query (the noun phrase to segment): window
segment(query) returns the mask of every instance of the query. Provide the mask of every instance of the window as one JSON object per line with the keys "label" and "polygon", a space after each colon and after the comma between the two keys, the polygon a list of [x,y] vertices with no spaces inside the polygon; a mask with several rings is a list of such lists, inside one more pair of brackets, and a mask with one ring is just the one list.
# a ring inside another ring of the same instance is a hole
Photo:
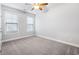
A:
{"label": "window", "polygon": [[31,17],[27,17],[27,32],[33,32],[34,30],[34,19]]}
{"label": "window", "polygon": [[18,30],[18,24],[17,15],[9,13],[5,13],[5,17],[6,27],[6,32],[17,32]]}

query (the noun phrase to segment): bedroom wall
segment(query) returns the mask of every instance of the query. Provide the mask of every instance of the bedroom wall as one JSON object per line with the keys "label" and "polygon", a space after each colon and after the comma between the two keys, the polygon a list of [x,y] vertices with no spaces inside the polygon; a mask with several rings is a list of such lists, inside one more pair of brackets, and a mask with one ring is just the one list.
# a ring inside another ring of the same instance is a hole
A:
{"label": "bedroom wall", "polygon": [[51,3],[53,4],[49,4],[48,8],[48,12],[47,13],[43,13],[39,15],[36,16],[36,32],[37,30],[36,34],[39,35],[46,37],[53,38],[51,39],[55,38],[53,39],[61,41],[71,43],[78,46],[79,44],[79,4],[77,3],[62,3],[64,4],[60,3]]}
{"label": "bedroom wall", "polygon": [[26,19],[27,21],[27,16],[31,16],[31,17],[35,18],[35,15],[27,12],[26,13],[18,9],[10,7],[12,8],[9,7],[11,6],[7,7],[9,6],[4,6],[3,4],[2,10],[2,14],[3,18],[2,17],[3,21],[4,22],[5,22],[5,21],[4,17],[5,19],[4,14],[4,13],[7,9],[9,12],[12,12],[17,15],[18,15],[18,32],[9,33],[5,33],[5,23],[4,24],[3,22],[4,28],[4,34],[3,41],[13,39],[26,37],[34,34],[32,33],[34,32],[27,32],[27,23]]}
{"label": "bedroom wall", "polygon": [[[1,49],[1,41],[2,37],[1,28],[0,30],[0,51]],[[0,5],[0,29],[1,27],[1,3]]]}

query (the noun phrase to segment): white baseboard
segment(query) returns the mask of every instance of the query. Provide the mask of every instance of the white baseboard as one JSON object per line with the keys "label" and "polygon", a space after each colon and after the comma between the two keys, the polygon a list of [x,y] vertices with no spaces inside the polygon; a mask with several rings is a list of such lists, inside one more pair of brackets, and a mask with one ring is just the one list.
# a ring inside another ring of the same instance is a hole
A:
{"label": "white baseboard", "polygon": [[[57,40],[53,38],[41,35],[35,35],[37,36],[43,38],[50,40],[56,41],[64,44],[70,45],[76,47],[78,47],[79,49],[79,45],[72,43],[60,40]],[[2,44],[4,42],[12,41],[13,40],[17,40],[22,38],[34,36],[34,35],[27,35],[29,36],[24,36],[15,38],[4,40],[2,40]]]}
{"label": "white baseboard", "polygon": [[14,40],[17,40],[22,38],[34,36],[32,35],[26,35],[28,36],[23,36],[10,39],[4,40],[2,40],[2,43]]}
{"label": "white baseboard", "polygon": [[41,35],[36,35],[39,37],[51,40],[58,42],[69,45],[76,47],[78,47],[79,49],[79,45],[72,43],[60,40],[59,40],[49,37]]}

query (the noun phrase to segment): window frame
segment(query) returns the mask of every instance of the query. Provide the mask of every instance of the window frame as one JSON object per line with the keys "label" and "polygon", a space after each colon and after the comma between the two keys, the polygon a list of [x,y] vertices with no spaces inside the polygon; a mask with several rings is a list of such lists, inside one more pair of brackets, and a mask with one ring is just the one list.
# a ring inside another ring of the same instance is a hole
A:
{"label": "window frame", "polygon": [[[27,32],[30,33],[34,33],[35,31],[35,27],[34,29],[35,25],[34,27],[35,23],[35,20],[33,16],[27,16],[27,20],[26,18],[27,21],[26,22],[28,22],[28,17],[31,17],[33,20],[33,24],[29,24],[27,23]],[[32,31],[30,31],[28,30],[28,26],[32,26]]]}
{"label": "window frame", "polygon": [[[4,18],[5,16],[5,32],[8,33],[15,33],[19,32],[19,27],[18,23],[19,25],[18,19],[18,15],[17,15],[12,12],[7,12],[3,13],[5,14]],[[7,22],[6,15],[6,13],[13,15],[16,15],[17,17],[16,21],[17,20],[18,21],[14,23],[12,22]],[[17,26],[16,25],[17,29],[16,31],[7,31],[7,24],[16,24]]]}

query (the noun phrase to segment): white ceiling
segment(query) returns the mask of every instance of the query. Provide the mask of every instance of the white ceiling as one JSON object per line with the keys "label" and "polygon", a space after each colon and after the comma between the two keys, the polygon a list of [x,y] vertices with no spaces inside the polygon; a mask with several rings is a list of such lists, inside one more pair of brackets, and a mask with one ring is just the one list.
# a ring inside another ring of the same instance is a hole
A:
{"label": "white ceiling", "polygon": [[[25,11],[31,12],[32,7],[31,3],[3,3],[3,5],[4,5],[15,8],[20,10]],[[59,3],[49,3],[48,5],[48,9],[54,8],[55,7],[59,5]]]}
{"label": "white ceiling", "polygon": [[31,4],[21,3],[4,3],[2,4],[13,8],[15,8],[23,11],[27,10],[25,11],[31,10],[32,7]]}

